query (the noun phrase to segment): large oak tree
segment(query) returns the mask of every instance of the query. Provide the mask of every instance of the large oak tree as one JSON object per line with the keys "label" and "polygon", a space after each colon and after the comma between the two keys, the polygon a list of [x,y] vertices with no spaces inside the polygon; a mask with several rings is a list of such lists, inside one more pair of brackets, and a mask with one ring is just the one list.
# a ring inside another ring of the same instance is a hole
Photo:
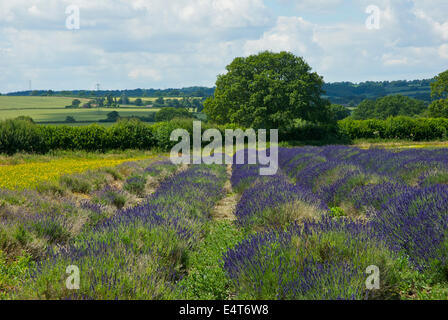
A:
{"label": "large oak tree", "polygon": [[433,99],[439,98],[439,100],[433,101],[429,107],[429,116],[434,117],[439,117],[448,118],[448,70],[441,73],[435,77],[435,81],[431,85],[431,95]]}
{"label": "large oak tree", "polygon": [[204,111],[211,120],[219,124],[232,123],[251,128],[282,129],[290,128],[297,119],[318,123],[331,121],[332,117],[329,108],[330,103],[321,97],[323,93],[323,78],[316,73],[311,73],[311,68],[303,59],[288,52],[275,53],[266,51],[256,55],[235,58],[226,68],[228,73],[218,76],[216,83],[216,88],[214,96],[207,99],[204,104]]}

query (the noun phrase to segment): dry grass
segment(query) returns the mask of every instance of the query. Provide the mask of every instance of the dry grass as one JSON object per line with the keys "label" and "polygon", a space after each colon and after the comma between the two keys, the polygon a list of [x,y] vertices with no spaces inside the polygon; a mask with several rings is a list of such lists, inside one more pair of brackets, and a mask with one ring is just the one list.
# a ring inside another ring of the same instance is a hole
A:
{"label": "dry grass", "polygon": [[280,211],[285,213],[289,221],[293,221],[300,222],[306,220],[310,220],[319,219],[325,212],[321,209],[309,203],[301,201],[297,201],[286,204],[280,208]]}
{"label": "dry grass", "polygon": [[236,220],[235,211],[236,206],[242,196],[238,193],[234,193],[230,182],[230,178],[232,174],[232,166],[228,164],[227,169],[227,173],[228,179],[225,184],[224,188],[227,194],[226,196],[217,203],[212,212],[212,217],[217,220],[227,220],[232,221]]}

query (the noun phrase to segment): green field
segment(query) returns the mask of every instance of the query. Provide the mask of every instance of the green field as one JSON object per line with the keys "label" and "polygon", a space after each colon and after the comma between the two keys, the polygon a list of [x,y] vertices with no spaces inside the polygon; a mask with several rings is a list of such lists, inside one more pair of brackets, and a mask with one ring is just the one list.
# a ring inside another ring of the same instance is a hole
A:
{"label": "green field", "polygon": [[[117,111],[120,115],[125,117],[138,116],[147,116],[151,112],[159,111],[158,109],[130,106],[125,106],[118,108],[99,108],[85,109],[81,108],[77,109],[66,109],[65,106],[70,105],[74,98],[68,97],[42,97],[0,96],[0,120],[15,118],[19,116],[28,116],[32,118],[37,122],[56,122],[65,121],[67,116],[72,116],[78,121],[87,121],[96,122],[107,117],[107,114],[112,111]],[[83,103],[88,102],[90,99],[79,99]]]}
{"label": "green field", "polygon": [[[72,105],[71,104],[74,98],[68,97],[42,97],[28,96],[0,96],[0,109],[2,113],[4,109],[5,110],[11,110],[34,109],[46,109],[63,108],[68,105]],[[83,103],[88,102],[90,99],[78,99]]]}

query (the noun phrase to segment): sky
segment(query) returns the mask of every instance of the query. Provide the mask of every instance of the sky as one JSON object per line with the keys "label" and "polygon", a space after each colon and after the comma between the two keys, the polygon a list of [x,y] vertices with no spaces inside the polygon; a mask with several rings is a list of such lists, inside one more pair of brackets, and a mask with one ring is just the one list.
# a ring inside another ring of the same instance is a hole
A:
{"label": "sky", "polygon": [[[236,57],[246,56],[266,50],[277,52],[286,50],[304,58],[307,63],[328,82],[347,81],[355,82],[391,80],[409,80],[431,78],[448,68],[448,0],[13,0],[0,0],[0,93],[29,90],[30,80],[32,89],[55,90],[94,89],[97,82],[103,90],[146,88],[177,88],[191,86],[213,86],[217,75],[225,73],[225,67]],[[368,7],[375,9],[367,12]]]}

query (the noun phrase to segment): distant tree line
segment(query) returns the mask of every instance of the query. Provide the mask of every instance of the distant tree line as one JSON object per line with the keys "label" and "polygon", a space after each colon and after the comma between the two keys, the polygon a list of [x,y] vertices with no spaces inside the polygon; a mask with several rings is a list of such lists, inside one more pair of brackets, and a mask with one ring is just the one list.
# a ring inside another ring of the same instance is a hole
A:
{"label": "distant tree line", "polygon": [[9,93],[6,95],[13,96],[61,96],[85,98],[112,96],[118,98],[125,94],[128,97],[146,97],[150,98],[165,97],[195,97],[206,98],[214,94],[214,88],[195,86],[193,87],[189,87],[178,89],[145,89],[123,90],[65,90],[61,91],[45,90],[21,91]]}
{"label": "distant tree line", "polygon": [[[166,107],[156,111],[152,111],[148,112],[143,115],[121,116],[118,111],[113,111],[108,113],[105,119],[98,120],[98,122],[103,123],[114,123],[118,121],[127,119],[129,120],[133,119],[138,120],[144,122],[156,122],[169,121],[173,119],[178,118],[190,119],[194,118],[194,114],[184,108],[178,108]],[[67,116],[64,122],[67,123],[78,123],[74,116]],[[20,117],[15,120],[25,120],[35,123],[31,117]],[[87,123],[92,121],[79,121],[79,123]]]}
{"label": "distant tree line", "polygon": [[196,112],[202,112],[202,111],[204,107],[203,101],[204,103],[204,99],[198,98],[189,98],[185,97],[181,99],[172,99],[160,97],[153,102],[152,103],[152,107],[155,108],[162,108],[166,107],[175,108],[180,108],[191,109],[195,111]]}
{"label": "distant tree line", "polygon": [[392,95],[375,99],[364,99],[352,113],[352,118],[356,120],[379,119],[386,119],[390,117],[404,116],[411,117],[447,118],[448,118],[448,70],[434,78],[430,85],[431,97],[433,101],[429,104],[421,100],[416,99],[401,95]]}
{"label": "distant tree line", "polygon": [[[430,90],[431,83],[436,79],[425,79],[409,81],[404,80],[392,81],[382,81],[378,82],[372,81],[363,82],[358,84],[347,82],[324,83],[322,88],[323,90],[323,97],[328,99],[331,103],[336,104],[353,107],[357,106],[365,99],[375,100],[384,96],[400,94],[429,103],[433,100]],[[197,86],[179,89],[146,89],[124,90],[86,90],[60,91],[44,90],[24,91],[9,93],[6,95],[17,96],[63,96],[85,98],[104,97],[110,95],[113,97],[119,98],[124,95],[128,97],[154,98],[165,97],[193,97],[206,98],[214,95],[215,88],[201,87]]]}
{"label": "distant tree line", "polygon": [[181,108],[194,110],[196,112],[200,112],[204,109],[203,98],[193,98],[183,97],[182,99],[174,98],[166,98],[160,97],[155,100],[144,100],[140,98],[132,100],[127,96],[123,95],[118,98],[109,95],[105,97],[99,97],[91,100],[86,103],[82,104],[79,99],[74,99],[71,105],[64,107],[68,109],[81,108],[120,108],[121,105],[134,105],[139,107],[162,108]]}
{"label": "distant tree line", "polygon": [[378,82],[370,81],[357,84],[346,82],[326,83],[322,86],[325,93],[325,97],[329,99],[332,103],[345,105],[346,106],[356,106],[366,99],[375,100],[390,95],[404,95],[416,99],[424,101],[428,103],[432,101],[430,89],[431,83],[435,81],[435,79],[427,79],[423,80],[418,80],[408,81],[404,80],[398,81],[386,81]]}
{"label": "distant tree line", "polygon": [[355,120],[374,119],[385,119],[389,117],[402,116],[417,116],[426,111],[427,105],[425,102],[402,95],[393,95],[376,99],[376,100],[367,99],[361,102],[358,107],[354,110],[352,115]]}

